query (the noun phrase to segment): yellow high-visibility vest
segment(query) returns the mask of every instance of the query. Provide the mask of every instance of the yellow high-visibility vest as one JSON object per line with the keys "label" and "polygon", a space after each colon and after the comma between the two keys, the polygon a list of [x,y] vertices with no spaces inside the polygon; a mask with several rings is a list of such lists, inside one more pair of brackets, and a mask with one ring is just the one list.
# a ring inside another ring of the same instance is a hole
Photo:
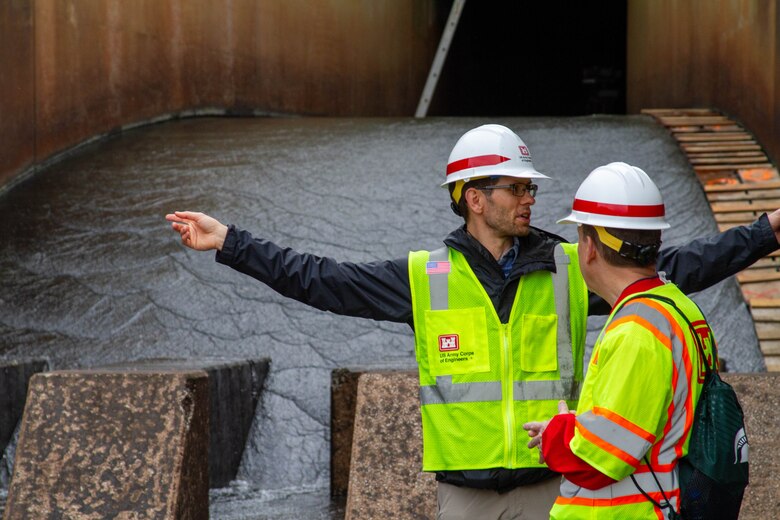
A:
{"label": "yellow high-visibility vest", "polygon": [[[610,316],[596,343],[588,368],[577,412],[574,437],[569,445],[575,455],[618,482],[597,490],[582,488],[565,479],[550,516],[555,519],[651,519],[666,518],[641,493],[630,477],[631,473],[641,488],[660,504],[665,503],[661,488],[675,509],[679,511],[679,487],[677,461],[687,453],[693,416],[704,378],[704,371],[693,334],[698,334],[711,364],[714,340],[710,329],[697,306],[673,284],[669,283],[630,297],[625,305],[617,307]],[[670,298],[692,323],[694,331],[669,304],[647,297],[652,294]],[[646,455],[655,473],[655,479],[643,459]]]}
{"label": "yellow high-visibility vest", "polygon": [[581,381],[587,314],[587,290],[581,276],[575,244],[562,244],[555,248],[556,273],[537,271],[521,277],[508,324],[501,322],[489,297],[461,253],[452,249],[410,252],[409,269],[415,332],[416,354],[419,370],[423,441],[423,469],[427,471],[543,467],[538,461],[538,451],[527,449],[527,435],[521,426],[528,421],[545,420],[556,413],[558,400],[565,399],[573,408],[577,401]]}

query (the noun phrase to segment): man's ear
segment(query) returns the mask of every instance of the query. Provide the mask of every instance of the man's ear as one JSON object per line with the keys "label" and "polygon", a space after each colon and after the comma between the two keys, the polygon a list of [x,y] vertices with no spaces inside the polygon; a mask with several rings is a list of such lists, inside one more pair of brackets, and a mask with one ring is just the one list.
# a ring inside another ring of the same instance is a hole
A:
{"label": "man's ear", "polygon": [[591,236],[587,235],[583,235],[578,247],[584,247],[583,252],[583,259],[586,263],[590,264],[595,260],[598,255],[598,252],[595,240]]}
{"label": "man's ear", "polygon": [[470,188],[462,195],[465,199],[469,209],[469,212],[475,214],[482,214],[484,210],[484,194],[479,190],[475,188]]}

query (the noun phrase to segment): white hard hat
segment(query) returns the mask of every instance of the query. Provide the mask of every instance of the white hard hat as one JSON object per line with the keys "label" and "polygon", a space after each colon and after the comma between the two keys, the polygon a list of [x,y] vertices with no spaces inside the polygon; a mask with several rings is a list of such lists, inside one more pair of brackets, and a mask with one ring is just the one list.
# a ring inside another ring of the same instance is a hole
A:
{"label": "white hard hat", "polygon": [[550,178],[534,169],[529,148],[514,132],[504,126],[496,124],[487,124],[473,129],[465,133],[456,143],[449,157],[446,174],[446,179],[442,187],[458,181],[467,182],[474,179],[495,176],[506,176],[520,178]]}
{"label": "white hard hat", "polygon": [[665,212],[663,200],[659,190],[647,174],[641,169],[622,162],[614,162],[594,169],[585,179],[577,190],[570,215],[557,223],[573,223],[624,229],[651,230],[667,229],[671,226],[664,219]]}

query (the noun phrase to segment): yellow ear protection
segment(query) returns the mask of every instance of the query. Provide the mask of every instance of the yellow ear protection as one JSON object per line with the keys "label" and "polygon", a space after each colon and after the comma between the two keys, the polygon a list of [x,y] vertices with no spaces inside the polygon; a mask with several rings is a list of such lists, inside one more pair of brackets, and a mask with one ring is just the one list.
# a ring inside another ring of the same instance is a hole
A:
{"label": "yellow ear protection", "polygon": [[660,247],[660,243],[652,244],[634,244],[620,239],[611,234],[603,226],[593,226],[598,234],[600,240],[604,245],[617,252],[621,256],[631,260],[635,260],[644,265],[648,263],[649,259],[656,255]]}

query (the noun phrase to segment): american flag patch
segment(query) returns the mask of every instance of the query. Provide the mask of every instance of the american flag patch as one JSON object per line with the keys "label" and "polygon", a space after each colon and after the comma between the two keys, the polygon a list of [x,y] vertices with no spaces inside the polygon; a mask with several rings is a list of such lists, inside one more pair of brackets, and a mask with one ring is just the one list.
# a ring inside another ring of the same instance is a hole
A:
{"label": "american flag patch", "polygon": [[445,274],[450,272],[450,261],[430,261],[426,263],[426,274]]}

